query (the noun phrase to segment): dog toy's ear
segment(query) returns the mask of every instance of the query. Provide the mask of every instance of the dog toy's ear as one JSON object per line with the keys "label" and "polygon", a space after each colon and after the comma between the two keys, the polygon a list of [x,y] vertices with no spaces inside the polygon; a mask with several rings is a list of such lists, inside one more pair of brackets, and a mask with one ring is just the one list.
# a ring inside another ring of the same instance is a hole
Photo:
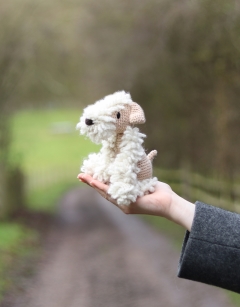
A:
{"label": "dog toy's ear", "polygon": [[141,124],[145,123],[146,120],[145,119],[144,111],[143,110],[138,104],[134,102],[131,106],[130,123],[131,124]]}

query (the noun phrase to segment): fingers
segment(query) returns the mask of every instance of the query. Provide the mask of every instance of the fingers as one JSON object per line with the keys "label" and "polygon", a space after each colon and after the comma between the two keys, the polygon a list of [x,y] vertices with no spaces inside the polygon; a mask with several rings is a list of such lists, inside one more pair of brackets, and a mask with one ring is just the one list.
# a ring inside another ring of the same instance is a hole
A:
{"label": "fingers", "polygon": [[90,185],[90,183],[93,179],[91,176],[83,173],[80,173],[77,177],[80,181],[85,183],[89,185]]}
{"label": "fingers", "polygon": [[91,186],[97,189],[102,191],[106,194],[109,188],[109,186],[97,180],[92,179],[92,181],[90,183]]}
{"label": "fingers", "polygon": [[97,180],[93,179],[90,175],[86,174],[79,174],[77,177],[79,180],[91,186],[96,189],[103,191],[105,193],[107,193],[109,186]]}
{"label": "fingers", "polygon": [[108,193],[109,186],[97,180],[93,179],[90,175],[81,173],[77,177],[79,180],[91,186],[92,187],[103,197],[114,204],[117,205],[116,199],[115,201]]}

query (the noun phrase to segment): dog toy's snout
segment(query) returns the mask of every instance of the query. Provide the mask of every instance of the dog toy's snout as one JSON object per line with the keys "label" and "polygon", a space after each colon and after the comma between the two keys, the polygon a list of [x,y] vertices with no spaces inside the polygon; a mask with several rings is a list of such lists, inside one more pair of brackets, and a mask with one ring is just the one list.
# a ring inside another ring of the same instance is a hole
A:
{"label": "dog toy's snout", "polygon": [[89,126],[94,124],[93,120],[86,118],[85,121],[86,125],[88,125]]}

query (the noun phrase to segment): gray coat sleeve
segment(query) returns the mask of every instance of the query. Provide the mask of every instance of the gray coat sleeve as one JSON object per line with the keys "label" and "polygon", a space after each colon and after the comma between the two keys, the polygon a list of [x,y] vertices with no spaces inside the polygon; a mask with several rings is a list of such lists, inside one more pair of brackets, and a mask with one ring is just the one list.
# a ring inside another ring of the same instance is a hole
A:
{"label": "gray coat sleeve", "polygon": [[235,292],[240,293],[240,215],[218,208],[204,204],[200,202],[196,202],[196,209],[191,232],[187,231],[184,240],[179,265],[178,275],[179,277],[221,287]]}

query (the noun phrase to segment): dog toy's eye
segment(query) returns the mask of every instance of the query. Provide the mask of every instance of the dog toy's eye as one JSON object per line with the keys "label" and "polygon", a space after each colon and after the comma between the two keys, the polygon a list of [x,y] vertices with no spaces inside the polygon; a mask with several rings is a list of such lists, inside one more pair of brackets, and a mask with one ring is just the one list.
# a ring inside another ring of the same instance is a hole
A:
{"label": "dog toy's eye", "polygon": [[117,113],[117,117],[119,120],[120,116],[120,112]]}

